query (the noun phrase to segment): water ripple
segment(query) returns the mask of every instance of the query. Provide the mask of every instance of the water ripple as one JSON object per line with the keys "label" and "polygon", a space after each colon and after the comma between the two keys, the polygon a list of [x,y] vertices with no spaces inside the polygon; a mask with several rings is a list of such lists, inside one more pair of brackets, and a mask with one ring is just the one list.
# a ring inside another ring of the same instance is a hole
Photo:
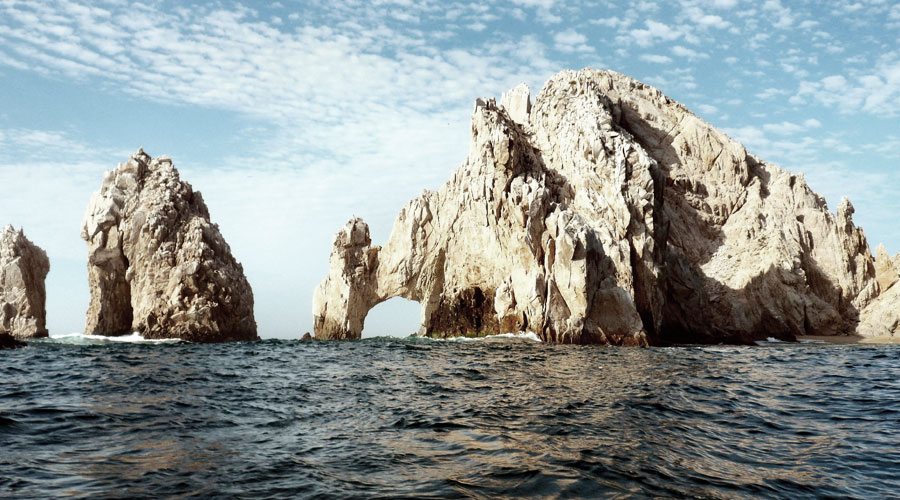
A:
{"label": "water ripple", "polygon": [[900,490],[900,349],[894,346],[838,346],[819,344],[775,344],[758,347],[696,347],[645,349],[563,346],[514,338],[488,342],[443,342],[381,338],[362,341],[329,343],[277,341],[216,345],[46,341],[3,353],[0,399],[0,497],[177,497],[451,498],[664,497],[725,498],[891,498]]}

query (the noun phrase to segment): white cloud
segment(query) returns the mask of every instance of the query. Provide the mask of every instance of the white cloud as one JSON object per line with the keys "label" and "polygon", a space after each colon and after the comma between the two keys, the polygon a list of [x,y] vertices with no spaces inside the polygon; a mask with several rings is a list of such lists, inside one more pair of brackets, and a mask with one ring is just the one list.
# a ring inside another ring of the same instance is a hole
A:
{"label": "white cloud", "polygon": [[762,130],[778,135],[791,135],[805,131],[805,126],[785,121],[780,123],[765,124]]}
{"label": "white cloud", "polygon": [[788,94],[788,91],[782,89],[769,87],[758,93],[754,95],[757,96],[756,97],[763,100],[768,100],[778,96]]}
{"label": "white cloud", "polygon": [[520,5],[527,7],[533,7],[538,8],[549,9],[553,7],[555,3],[555,0],[512,0],[512,3]]}
{"label": "white cloud", "polygon": [[640,59],[647,62],[659,64],[667,64],[672,62],[671,58],[667,56],[654,54],[640,54]]}
{"label": "white cloud", "polygon": [[646,29],[635,29],[630,31],[630,35],[634,42],[640,46],[645,47],[652,45],[658,41],[673,41],[683,36],[683,34],[680,30],[674,29],[665,24],[651,20],[645,21]]}
{"label": "white cloud", "polygon": [[803,103],[808,97],[828,107],[835,107],[842,113],[866,112],[875,115],[890,117],[900,114],[900,60],[890,62],[883,62],[870,72],[859,74],[851,79],[841,75],[833,75],[825,77],[818,81],[805,81],[801,83],[797,92],[792,100],[793,103]]}
{"label": "white cloud", "polygon": [[683,57],[687,58],[691,60],[702,59],[708,58],[708,55],[680,45],[676,45],[671,49],[672,54],[679,57]]}
{"label": "white cloud", "polygon": [[709,28],[724,29],[730,27],[731,23],[723,19],[721,16],[704,13],[698,6],[689,6],[684,9],[683,13],[690,22],[702,28]]}
{"label": "white cloud", "polygon": [[568,29],[557,33],[554,36],[554,40],[556,49],[565,52],[589,52],[593,50],[591,47],[586,44],[588,38],[572,29]]}
{"label": "white cloud", "polygon": [[768,12],[771,17],[773,26],[780,29],[785,29],[791,27],[795,21],[795,17],[791,9],[782,5],[780,0],[766,0],[763,5],[763,9]]}
{"label": "white cloud", "polygon": [[696,106],[697,110],[704,115],[712,115],[718,113],[718,108],[713,105],[703,103]]}
{"label": "white cloud", "polygon": [[734,7],[739,3],[738,0],[713,0],[712,4],[714,8],[723,9],[730,9]]}

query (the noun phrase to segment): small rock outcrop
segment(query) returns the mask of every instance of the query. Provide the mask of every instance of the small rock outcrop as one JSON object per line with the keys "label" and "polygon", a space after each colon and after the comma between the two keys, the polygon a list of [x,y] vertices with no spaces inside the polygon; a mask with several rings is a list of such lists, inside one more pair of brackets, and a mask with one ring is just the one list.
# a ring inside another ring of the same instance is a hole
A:
{"label": "small rock outcrop", "polygon": [[7,226],[0,234],[0,334],[8,334],[18,339],[39,338],[48,336],[46,325],[46,302],[45,279],[50,267],[46,253],[27,239],[21,230],[17,231],[11,226]]}
{"label": "small rock outcrop", "polygon": [[0,350],[21,348],[26,346],[26,343],[20,341],[15,337],[8,333],[0,333]]}
{"label": "small rock outcrop", "polygon": [[316,338],[358,338],[369,308],[397,295],[422,304],[420,334],[432,336],[478,335],[531,330],[547,341],[631,345],[681,343],[750,342],[772,336],[788,340],[798,335],[836,335],[854,332],[862,311],[880,295],[879,272],[862,231],[852,223],[853,207],[845,198],[834,215],[822,197],[811,190],[803,178],[752,156],[745,148],[654,88],[616,72],[586,70],[560,72],[546,83],[532,106],[524,84],[504,94],[499,107],[493,100],[477,99],[472,119],[472,141],[468,159],[437,192],[426,191],[400,211],[387,244],[373,247],[366,223],[354,217],[335,237],[328,276],[317,286],[313,303]]}
{"label": "small rock outcrop", "polygon": [[200,194],[180,178],[169,157],[152,158],[140,150],[126,162],[105,174],[101,188],[91,199],[82,226],[81,236],[88,243],[88,267],[91,299],[87,315],[85,333],[114,336],[137,332],[147,338],[176,338],[197,342],[241,341],[258,339],[253,310],[253,294],[240,263],[235,260],[217,225],[211,223],[208,210]]}

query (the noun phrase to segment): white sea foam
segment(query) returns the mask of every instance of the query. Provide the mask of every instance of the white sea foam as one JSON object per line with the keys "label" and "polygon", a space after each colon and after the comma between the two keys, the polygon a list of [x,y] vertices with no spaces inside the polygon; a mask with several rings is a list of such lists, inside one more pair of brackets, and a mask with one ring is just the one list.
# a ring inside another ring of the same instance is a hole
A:
{"label": "white sea foam", "polygon": [[500,338],[507,338],[527,340],[538,342],[542,341],[534,332],[530,332],[507,333],[503,334],[489,335],[482,337],[473,338],[467,337],[451,337],[444,339],[434,339],[437,340],[441,340],[463,342],[474,342],[485,341]]}
{"label": "white sea foam", "polygon": [[181,339],[147,339],[136,332],[129,335],[117,336],[88,335],[81,333],[72,333],[60,335],[51,335],[49,340],[60,343],[86,344],[101,343],[148,343],[152,344],[173,343],[181,342]]}

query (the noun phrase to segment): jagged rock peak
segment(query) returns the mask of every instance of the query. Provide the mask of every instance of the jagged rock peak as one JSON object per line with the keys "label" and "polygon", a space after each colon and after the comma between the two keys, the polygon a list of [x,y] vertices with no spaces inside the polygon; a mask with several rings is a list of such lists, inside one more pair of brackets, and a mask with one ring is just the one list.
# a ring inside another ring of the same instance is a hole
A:
{"label": "jagged rock peak", "polygon": [[120,335],[136,331],[149,338],[173,338],[201,342],[212,342],[258,339],[253,311],[253,295],[240,263],[235,260],[217,225],[210,222],[209,213],[200,193],[182,180],[169,157],[152,158],[141,149],[116,169],[105,173],[100,190],[92,196],[82,226],[81,236],[88,244],[89,255],[88,264],[91,301],[87,313],[86,334]]}
{"label": "jagged rock peak", "polygon": [[631,344],[682,342],[747,342],[772,336],[787,339],[803,334],[832,335],[853,332],[864,309],[880,294],[875,265],[863,232],[852,223],[853,206],[844,199],[835,216],[800,176],[755,158],[736,142],[654,88],[617,72],[589,70],[559,72],[546,83],[528,111],[528,89],[518,88],[504,94],[498,107],[493,99],[477,99],[472,118],[472,142],[467,160],[438,191],[425,193],[402,209],[383,249],[367,241],[352,252],[335,245],[329,275],[317,288],[313,309],[317,338],[358,338],[369,308],[397,295],[422,303],[421,333],[434,336],[471,335],[531,329],[552,342]]}
{"label": "jagged rock peak", "polygon": [[45,280],[50,268],[49,261],[45,252],[28,240],[21,229],[17,231],[11,226],[6,226],[0,234],[0,334],[8,334],[19,339],[47,337],[48,333],[46,326],[46,301]]}
{"label": "jagged rock peak", "polygon": [[528,123],[531,110],[531,105],[530,90],[526,83],[521,83],[501,95],[501,105],[506,111],[510,118],[517,123],[524,124]]}

